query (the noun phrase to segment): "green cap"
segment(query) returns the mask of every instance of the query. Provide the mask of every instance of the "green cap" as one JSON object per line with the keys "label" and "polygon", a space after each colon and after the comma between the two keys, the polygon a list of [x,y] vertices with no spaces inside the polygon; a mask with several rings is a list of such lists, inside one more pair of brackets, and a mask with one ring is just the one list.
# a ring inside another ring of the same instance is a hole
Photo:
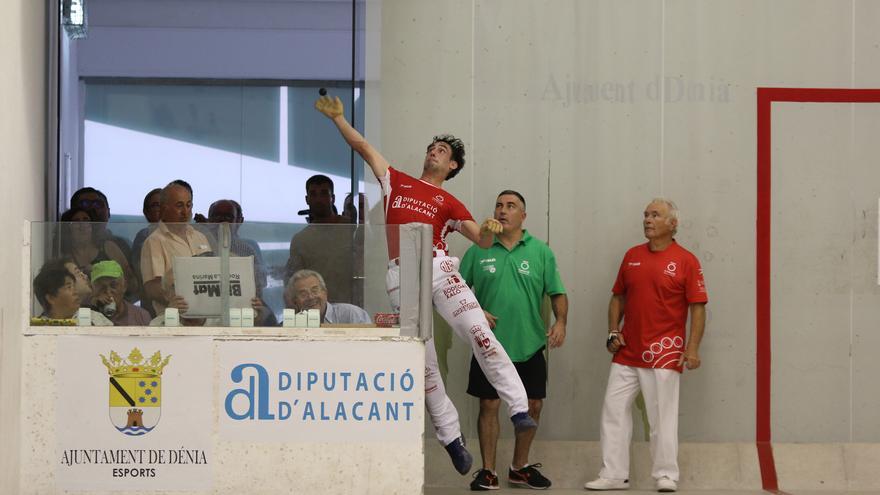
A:
{"label": "green cap", "polygon": [[123,271],[120,265],[115,261],[110,260],[108,261],[102,261],[92,265],[91,277],[91,281],[94,282],[98,279],[104,277],[121,278],[123,275]]}

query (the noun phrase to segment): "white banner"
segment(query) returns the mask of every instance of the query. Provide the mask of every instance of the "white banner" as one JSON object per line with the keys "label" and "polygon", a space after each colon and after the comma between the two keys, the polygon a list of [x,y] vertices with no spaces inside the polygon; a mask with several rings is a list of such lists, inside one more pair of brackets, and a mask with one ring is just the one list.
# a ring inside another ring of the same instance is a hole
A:
{"label": "white banner", "polygon": [[212,430],[213,340],[209,337],[177,337],[171,338],[63,336],[58,338],[56,377],[57,402],[55,407],[57,448],[55,461],[57,490],[209,490],[212,485]]}
{"label": "white banner", "polygon": [[224,440],[285,442],[399,442],[420,441],[424,428],[424,345],[419,342],[366,341],[362,342],[320,341],[255,341],[251,342],[220,342],[218,350],[219,371],[218,398],[220,434]]}
{"label": "white banner", "polygon": [[[191,317],[200,317],[221,316],[221,292],[220,257],[174,257],[173,262],[175,293],[184,297],[189,307],[184,316]],[[253,257],[229,257],[229,308],[251,308],[251,299],[256,295]]]}

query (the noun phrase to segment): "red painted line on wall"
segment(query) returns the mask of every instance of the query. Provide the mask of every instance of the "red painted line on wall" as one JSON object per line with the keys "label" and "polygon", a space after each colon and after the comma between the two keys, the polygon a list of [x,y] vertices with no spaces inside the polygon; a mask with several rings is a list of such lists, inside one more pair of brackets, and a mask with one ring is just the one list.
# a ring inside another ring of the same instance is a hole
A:
{"label": "red painted line on wall", "polygon": [[768,442],[760,442],[756,442],[758,458],[762,481],[762,488],[767,491],[778,492],[778,485],[775,467],[775,461],[773,456],[772,445]]}
{"label": "red painted line on wall", "polygon": [[767,88],[758,88],[757,101],[757,204],[756,230],[757,248],[756,265],[756,350],[756,442],[763,489],[769,491],[778,490],[776,471],[770,443],[771,435],[770,421],[771,349],[770,322],[770,251],[771,171],[770,167],[771,153],[771,106],[773,101]]}
{"label": "red painted line on wall", "polygon": [[757,88],[757,201],[756,224],[756,428],[756,443],[764,490],[781,494],[786,493],[779,490],[772,448],[771,423],[771,327],[770,323],[771,309],[771,207],[772,102],[834,103],[880,103],[880,89],[796,88]]}

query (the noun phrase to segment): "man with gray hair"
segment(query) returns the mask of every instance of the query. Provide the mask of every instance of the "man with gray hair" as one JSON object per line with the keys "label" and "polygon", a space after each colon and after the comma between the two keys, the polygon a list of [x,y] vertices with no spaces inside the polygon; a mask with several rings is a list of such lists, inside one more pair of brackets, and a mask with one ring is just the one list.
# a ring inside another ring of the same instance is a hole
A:
{"label": "man with gray hair", "polygon": [[[640,389],[643,395],[650,427],[650,439],[653,462],[652,474],[659,492],[675,492],[680,472],[677,464],[679,387],[683,365],[692,370],[700,366],[699,348],[705,325],[705,308],[708,298],[700,263],[694,255],[677,244],[674,238],[678,224],[678,209],[669,199],[656,198],[644,210],[643,230],[648,242],[629,249],[621,262],[608,310],[609,332],[605,346],[613,356],[601,418],[600,437],[603,465],[598,478],[585,484],[587,490],[619,490],[629,488],[629,445],[632,434],[631,405]],[[691,320],[689,338],[685,330],[689,311]]]}
{"label": "man with gray hair", "polygon": [[208,239],[190,225],[192,218],[193,197],[191,189],[185,182],[178,180],[170,183],[160,192],[160,208],[161,214],[158,226],[145,240],[141,254],[140,264],[145,294],[153,303],[156,314],[162,313],[174,297],[173,280],[173,258],[197,256],[211,251]]}
{"label": "man with gray hair", "polygon": [[367,324],[372,323],[369,314],[360,307],[345,303],[328,303],[328,291],[324,280],[321,274],[313,270],[303,269],[295,272],[291,277],[286,285],[284,295],[285,307],[298,312],[309,309],[319,309],[321,316],[321,322],[331,324],[351,324],[362,323]]}

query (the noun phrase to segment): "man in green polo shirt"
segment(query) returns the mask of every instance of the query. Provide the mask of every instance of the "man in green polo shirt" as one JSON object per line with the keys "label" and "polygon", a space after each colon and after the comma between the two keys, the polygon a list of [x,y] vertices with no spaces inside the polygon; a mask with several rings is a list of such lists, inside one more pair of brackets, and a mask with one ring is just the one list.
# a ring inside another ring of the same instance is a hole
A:
{"label": "man in green polo shirt", "polygon": [[[475,293],[498,340],[509,355],[526,388],[529,401],[529,413],[538,423],[546,391],[547,369],[543,351],[548,344],[552,348],[561,346],[565,340],[568,300],[557,269],[555,257],[547,244],[531,236],[522,226],[526,216],[525,198],[516,191],[506,190],[499,193],[493,217],[503,225],[503,232],[495,237],[493,245],[486,250],[473,245],[462,259],[460,272]],[[499,428],[498,418],[499,397],[472,357],[468,393],[480,399],[478,429],[483,468],[475,473],[470,489],[479,491],[497,489],[499,485],[494,465]],[[507,474],[510,485],[541,489],[550,487],[551,482],[536,469],[540,464],[528,464],[528,455],[536,430],[516,434],[513,461]],[[547,330],[541,315],[542,302],[545,295],[549,295],[556,322]]]}

